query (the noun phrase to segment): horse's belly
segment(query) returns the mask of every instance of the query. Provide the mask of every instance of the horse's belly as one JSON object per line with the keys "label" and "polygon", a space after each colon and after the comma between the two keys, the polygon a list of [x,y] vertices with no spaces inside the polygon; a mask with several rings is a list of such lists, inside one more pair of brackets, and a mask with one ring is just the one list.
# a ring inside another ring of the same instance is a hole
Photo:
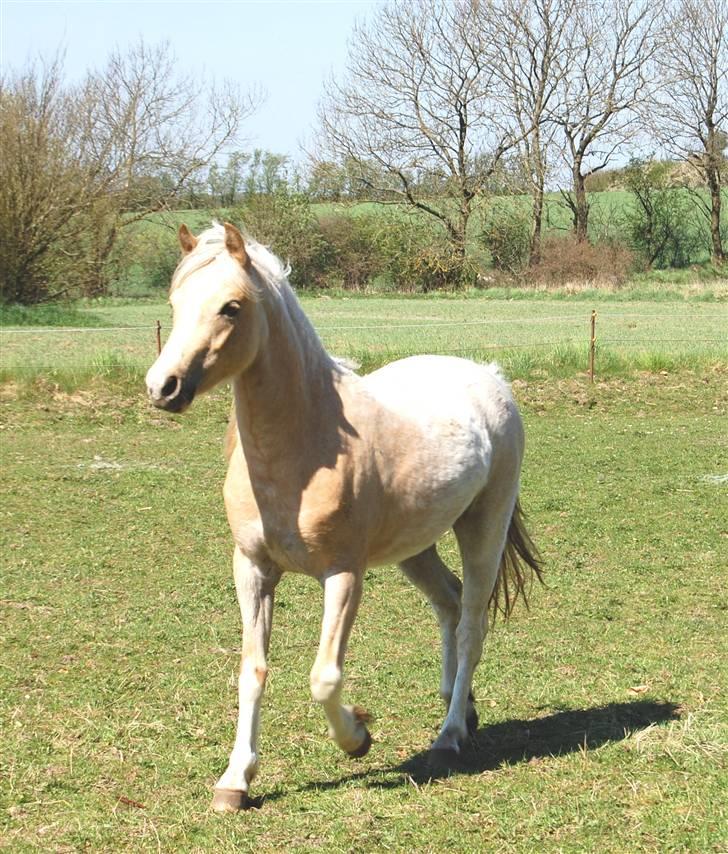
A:
{"label": "horse's belly", "polygon": [[482,448],[473,449],[471,455],[441,465],[433,461],[428,467],[426,454],[418,455],[408,467],[410,476],[401,475],[385,492],[384,505],[379,529],[370,542],[369,565],[395,563],[422,551],[430,546],[452,527],[487,484],[489,456]]}

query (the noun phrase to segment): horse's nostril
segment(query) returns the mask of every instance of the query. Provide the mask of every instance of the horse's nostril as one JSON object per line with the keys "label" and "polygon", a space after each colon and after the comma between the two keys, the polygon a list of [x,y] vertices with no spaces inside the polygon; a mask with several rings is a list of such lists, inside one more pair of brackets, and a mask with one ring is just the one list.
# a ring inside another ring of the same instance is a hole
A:
{"label": "horse's nostril", "polygon": [[174,397],[178,393],[180,386],[180,382],[179,378],[171,375],[162,387],[161,392],[163,397],[168,399]]}

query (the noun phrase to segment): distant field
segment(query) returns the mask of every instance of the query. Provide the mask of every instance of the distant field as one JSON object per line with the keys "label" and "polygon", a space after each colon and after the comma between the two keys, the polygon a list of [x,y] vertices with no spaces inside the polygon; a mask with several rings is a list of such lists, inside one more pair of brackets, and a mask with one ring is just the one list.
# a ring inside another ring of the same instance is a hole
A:
{"label": "distant field", "polygon": [[[528,377],[542,373],[566,377],[586,368],[591,305],[588,301],[533,297],[526,300],[483,298],[412,297],[406,298],[360,298],[303,296],[302,303],[331,353],[357,359],[366,370],[403,355],[432,352],[458,354],[482,360],[499,359],[513,377]],[[6,327],[1,330],[0,375],[9,378],[47,373],[80,378],[115,368],[141,373],[156,356],[156,320],[161,320],[163,341],[170,328],[169,308],[165,303],[139,302],[123,304],[103,303],[76,310],[84,324],[72,327]],[[592,304],[597,308],[598,369],[604,376],[639,369],[657,370],[679,366],[703,365],[728,361],[728,303],[692,299],[651,301],[602,296]]]}
{"label": "distant field", "polygon": [[[595,238],[612,235],[622,222],[626,213],[634,204],[634,196],[626,190],[610,190],[588,193],[590,208],[590,236]],[[337,212],[353,216],[364,215],[376,216],[384,212],[388,216],[406,215],[428,216],[414,212],[408,207],[390,203],[384,204],[377,202],[320,202],[313,205],[314,211],[320,218]],[[544,233],[564,234],[572,229],[572,215],[559,192],[550,192],[545,195]],[[493,196],[480,203],[475,209],[470,226],[471,237],[475,237],[481,226],[483,217],[491,207],[496,208],[513,204],[521,205],[530,210],[531,201],[528,196],[511,196],[505,197]],[[165,219],[172,223],[186,222],[192,228],[204,228],[209,222],[209,214],[196,210],[164,214]],[[709,258],[709,241],[706,219],[696,211],[695,220],[698,229],[706,230],[705,250],[691,260],[695,263],[702,263]],[[687,196],[690,190],[677,190]]]}

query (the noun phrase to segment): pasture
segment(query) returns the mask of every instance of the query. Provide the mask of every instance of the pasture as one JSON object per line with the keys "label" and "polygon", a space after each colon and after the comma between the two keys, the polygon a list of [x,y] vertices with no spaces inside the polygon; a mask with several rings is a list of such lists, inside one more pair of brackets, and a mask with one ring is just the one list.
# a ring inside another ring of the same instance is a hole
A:
{"label": "pasture", "polygon": [[[586,367],[589,336],[589,320],[592,307],[597,309],[597,367],[602,376],[622,375],[637,370],[657,370],[704,366],[724,361],[728,355],[728,305],[724,288],[686,287],[679,289],[633,288],[614,294],[588,291],[573,298],[526,290],[470,292],[468,296],[344,297],[301,295],[301,302],[330,352],[357,360],[366,371],[389,361],[416,352],[449,353],[482,360],[498,359],[511,377],[572,376]],[[49,377],[68,389],[102,373],[125,372],[132,377],[145,371],[156,353],[156,320],[162,323],[162,341],[171,326],[170,309],[163,301],[102,301],[77,308],[64,325],[6,326],[1,330],[0,377],[6,379]]]}
{"label": "pasture", "polygon": [[[528,432],[522,500],[546,564],[547,586],[533,591],[532,608],[496,623],[474,683],[481,720],[471,755],[452,775],[432,778],[425,755],[441,721],[438,634],[434,617],[420,595],[392,567],[370,570],[347,661],[346,699],[371,711],[374,748],[363,760],[349,760],[326,738],[324,718],[309,696],[308,675],[318,640],[321,591],[310,579],[285,576],[277,596],[262,732],[263,763],[254,808],[234,817],[209,813],[212,784],[224,767],[234,731],[239,625],[230,565],[231,543],[222,506],[222,440],[230,404],[228,392],[217,391],[180,417],[153,412],[144,401],[140,372],[155,356],[153,321],[166,318],[160,305],[102,305],[87,309],[97,331],[3,330],[1,443],[3,468],[0,708],[0,846],[12,850],[301,850],[724,851],[728,845],[726,744],[728,503],[726,306],[692,299],[643,303],[609,298],[599,304],[598,384],[590,386],[584,376],[590,304],[560,300],[305,299],[305,306],[332,351],[361,359],[366,368],[411,351],[453,351],[506,363]],[[443,555],[454,562],[455,544],[445,539]]]}

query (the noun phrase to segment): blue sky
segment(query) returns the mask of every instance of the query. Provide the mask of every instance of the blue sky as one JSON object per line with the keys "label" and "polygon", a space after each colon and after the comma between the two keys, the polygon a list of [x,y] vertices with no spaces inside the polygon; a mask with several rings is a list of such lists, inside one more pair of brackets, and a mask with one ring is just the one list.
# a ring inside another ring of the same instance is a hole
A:
{"label": "blue sky", "polygon": [[329,2],[290,1],[286,2],[218,2],[184,2],[93,0],[74,2],[67,0],[0,0],[0,63],[4,72],[24,65],[31,58],[53,55],[60,44],[66,51],[65,69],[70,79],[81,77],[88,68],[101,67],[114,46],[124,47],[142,37],[151,44],[169,41],[182,71],[207,74],[236,81],[244,88],[257,84],[267,92],[267,100],[242,130],[249,147],[257,146],[300,158],[299,143],[309,137],[323,80],[332,71],[342,70],[346,60],[347,41],[355,21],[368,16],[376,5],[375,0],[333,0]]}

